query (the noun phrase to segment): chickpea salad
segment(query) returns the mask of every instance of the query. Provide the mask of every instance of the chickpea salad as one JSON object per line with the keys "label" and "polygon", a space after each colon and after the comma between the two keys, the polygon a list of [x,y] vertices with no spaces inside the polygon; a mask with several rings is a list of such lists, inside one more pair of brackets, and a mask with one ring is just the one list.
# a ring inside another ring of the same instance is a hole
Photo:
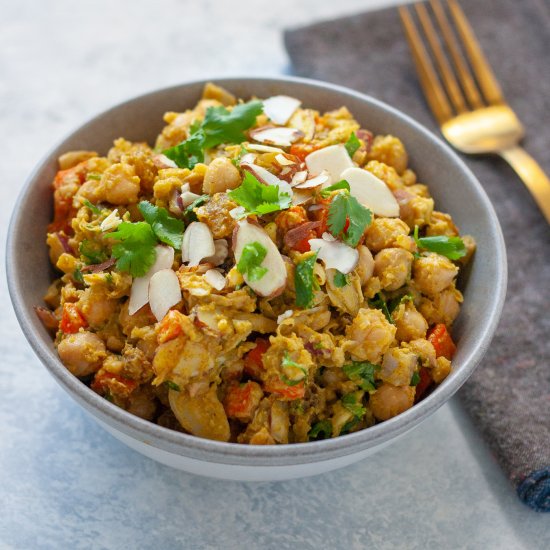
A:
{"label": "chickpea salad", "polygon": [[335,437],[361,430],[400,414],[425,396],[450,373],[455,346],[450,332],[463,300],[455,279],[476,248],[473,237],[461,236],[450,215],[437,210],[427,185],[418,182],[402,142],[393,135],[376,135],[360,125],[346,107],[323,113],[303,106],[299,99],[283,95],[244,101],[210,82],[194,109],[164,114],[165,125],[153,146],[119,138],[104,157],[93,151],[71,151],[59,157],[59,170],[53,181],[54,214],[46,239],[52,264],[59,273],[36,312],[53,337],[60,358],[68,370],[98,394],[131,413],[165,427],[204,438],[248,444],[286,444]]}

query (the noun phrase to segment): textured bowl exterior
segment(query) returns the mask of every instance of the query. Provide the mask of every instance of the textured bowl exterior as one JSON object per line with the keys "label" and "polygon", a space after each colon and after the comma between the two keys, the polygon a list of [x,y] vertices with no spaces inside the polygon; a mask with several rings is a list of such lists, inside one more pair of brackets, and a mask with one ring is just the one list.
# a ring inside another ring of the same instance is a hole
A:
{"label": "textured bowl exterior", "polygon": [[419,174],[419,180],[428,184],[439,210],[451,213],[458,226],[475,236],[478,246],[475,258],[463,277],[464,303],[459,317],[453,328],[458,350],[453,362],[454,368],[448,378],[425,399],[401,415],[365,430],[328,440],[300,444],[273,446],[248,446],[207,440],[166,429],[132,415],[100,397],[69,373],[59,360],[50,337],[33,312],[33,305],[39,305],[52,277],[45,241],[46,228],[52,213],[51,182],[57,170],[57,157],[68,150],[89,149],[105,154],[115,139],[122,136],[130,140],[152,142],[163,126],[162,114],[167,111],[182,111],[193,106],[200,97],[204,81],[189,83],[144,95],[114,107],[84,124],[54,148],[34,170],[21,193],[11,220],[7,243],[6,266],[11,300],[23,331],[35,352],[59,384],[110,433],[132,448],[160,462],[196,474],[221,478],[254,481],[287,479],[317,474],[350,464],[380,449],[419,424],[449,399],[469,377],[485,353],[496,329],[505,298],[507,273],[505,245],[495,212],[480,184],[466,166],[448,146],[406,115],[375,99],[339,86],[304,79],[282,78],[228,78],[214,80],[240,97],[267,97],[281,93],[300,98],[305,105],[321,110],[331,110],[346,105],[361,124],[377,133],[393,134],[402,139],[409,153],[411,167]]}

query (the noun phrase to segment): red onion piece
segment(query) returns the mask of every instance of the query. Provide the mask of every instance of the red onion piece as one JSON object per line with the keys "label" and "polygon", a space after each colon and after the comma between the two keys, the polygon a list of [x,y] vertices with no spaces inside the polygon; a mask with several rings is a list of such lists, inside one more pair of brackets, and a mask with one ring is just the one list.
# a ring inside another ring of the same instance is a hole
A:
{"label": "red onion piece", "polygon": [[51,332],[55,332],[58,330],[59,322],[55,316],[53,312],[46,308],[39,306],[34,306],[34,310],[37,316],[40,320],[46,329]]}
{"label": "red onion piece", "polygon": [[100,264],[91,264],[83,267],[80,271],[83,273],[98,273],[103,271],[113,266],[116,262],[116,258],[112,258]]}
{"label": "red onion piece", "polygon": [[288,231],[287,232],[284,237],[284,242],[289,248],[293,248],[297,243],[310,236],[310,232],[315,229],[321,225],[321,221],[314,221],[310,222],[306,222]]}
{"label": "red onion piece", "polygon": [[367,153],[369,153],[372,147],[372,145],[374,137],[373,133],[367,130],[362,129],[358,129],[356,133],[357,137],[365,142],[366,150]]}
{"label": "red onion piece", "polygon": [[57,231],[56,235],[60,242],[63,248],[66,253],[74,255],[74,251],[69,242],[68,238],[64,233],[58,232]]}

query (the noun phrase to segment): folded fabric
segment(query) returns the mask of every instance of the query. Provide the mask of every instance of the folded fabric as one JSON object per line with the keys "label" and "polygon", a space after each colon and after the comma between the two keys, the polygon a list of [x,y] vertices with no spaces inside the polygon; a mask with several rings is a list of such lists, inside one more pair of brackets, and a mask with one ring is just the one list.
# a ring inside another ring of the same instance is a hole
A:
{"label": "folded fabric", "polygon": [[[525,187],[509,167],[496,156],[481,157],[462,157],[477,176],[493,202],[503,229],[507,247],[509,266],[508,294],[500,325],[489,351],[480,366],[458,394],[516,489],[522,501],[537,511],[550,511],[550,229]],[[402,110],[433,130],[440,133],[422,95],[396,8],[351,16],[285,32],[285,41],[295,74],[338,83],[374,96]],[[526,0],[519,5],[515,0],[463,0],[461,3],[502,86],[504,94],[526,127],[525,147],[550,175],[550,126],[547,119],[550,108],[550,72],[548,68],[548,51],[550,44],[550,4],[544,0]]]}

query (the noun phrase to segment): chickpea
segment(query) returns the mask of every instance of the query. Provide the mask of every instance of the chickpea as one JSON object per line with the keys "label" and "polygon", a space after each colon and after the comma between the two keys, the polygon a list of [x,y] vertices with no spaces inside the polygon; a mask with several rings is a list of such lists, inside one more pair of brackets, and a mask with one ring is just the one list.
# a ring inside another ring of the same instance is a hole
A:
{"label": "chickpea", "polygon": [[359,256],[359,261],[356,270],[359,277],[361,286],[364,286],[372,276],[374,271],[374,259],[370,250],[364,245],[360,245],[358,248]]}
{"label": "chickpea", "polygon": [[388,290],[396,290],[404,285],[410,276],[411,268],[413,260],[413,255],[409,252],[400,248],[387,248],[380,251],[375,257],[375,265],[374,274],[379,277],[383,289]]}
{"label": "chickpea", "polygon": [[109,320],[116,313],[117,304],[117,300],[109,299],[105,288],[97,285],[87,288],[83,293],[79,302],[79,308],[90,326],[94,327],[98,327]]}
{"label": "chickpea", "polygon": [[106,349],[102,340],[94,333],[83,331],[68,336],[59,343],[58,348],[58,353],[61,360],[72,374],[78,377],[84,377],[97,371],[101,367],[103,359],[106,357]]}
{"label": "chickpea", "polygon": [[407,236],[410,230],[405,222],[398,218],[389,218],[381,217],[374,220],[368,229],[365,234],[365,243],[372,252],[378,252],[385,248],[395,246],[396,240],[399,236]]}
{"label": "chickpea", "polygon": [[239,171],[227,157],[217,157],[207,167],[203,182],[203,192],[212,195],[219,192],[224,192],[231,189],[234,189],[240,185],[241,179]]}
{"label": "chickpea", "polygon": [[105,187],[105,193],[107,201],[116,205],[123,205],[137,203],[138,197],[140,190],[140,178],[136,175],[134,167],[128,164],[116,163],[111,166],[104,172],[100,183]]}
{"label": "chickpea", "polygon": [[439,384],[448,376],[451,370],[451,361],[444,357],[441,356],[436,359],[437,363],[435,367],[431,370],[432,377],[435,383]]}
{"label": "chickpea", "polygon": [[417,356],[407,348],[393,348],[385,352],[382,363],[382,369],[379,375],[383,381],[396,386],[409,386],[412,377],[417,364]]}
{"label": "chickpea", "polygon": [[400,315],[393,315],[395,323],[397,328],[396,337],[399,341],[409,341],[426,337],[425,336],[428,328],[428,323],[421,313],[416,310],[414,304],[408,303],[404,308]]}
{"label": "chickpea", "polygon": [[377,420],[385,421],[400,414],[414,405],[415,387],[405,386],[398,387],[385,383],[377,389],[375,393],[370,396],[369,403],[371,410]]}
{"label": "chickpea", "polygon": [[405,147],[400,139],[391,135],[378,135],[374,139],[368,158],[377,160],[393,167],[399,175],[403,174],[407,167],[408,161],[408,156]]}
{"label": "chickpea", "polygon": [[417,288],[425,295],[433,296],[443,291],[451,285],[458,272],[458,268],[450,260],[445,257],[435,253],[430,253],[419,258],[414,262],[413,271],[413,277]]}

